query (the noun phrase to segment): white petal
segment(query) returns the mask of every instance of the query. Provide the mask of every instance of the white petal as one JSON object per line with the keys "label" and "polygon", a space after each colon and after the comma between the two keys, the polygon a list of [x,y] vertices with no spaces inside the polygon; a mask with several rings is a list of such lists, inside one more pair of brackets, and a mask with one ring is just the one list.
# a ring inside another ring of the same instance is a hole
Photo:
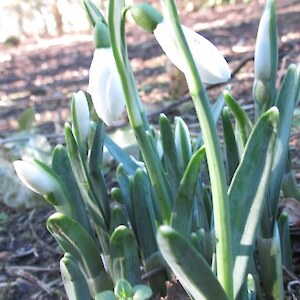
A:
{"label": "white petal", "polygon": [[79,132],[81,141],[84,142],[86,141],[89,133],[90,125],[90,116],[88,104],[86,97],[83,91],[79,90],[75,95],[75,104],[76,116],[79,127]]}
{"label": "white petal", "polygon": [[264,12],[260,21],[257,34],[255,53],[254,63],[255,71],[255,77],[261,79],[269,79],[271,71],[271,61],[270,54],[271,56],[270,41],[270,14],[268,6]]}
{"label": "white petal", "polygon": [[157,25],[157,26],[153,33],[157,41],[160,45],[163,50],[170,60],[177,68],[183,72],[184,72],[184,62],[179,52],[178,46],[177,46],[173,32],[169,29],[169,27],[166,22],[162,22]]}
{"label": "white petal", "polygon": [[93,59],[90,70],[88,91],[91,95],[94,107],[97,114],[108,126],[112,125],[114,121],[120,118],[125,108],[125,98],[122,87],[120,77],[118,73],[111,48],[101,48],[95,50]]}
{"label": "white petal", "polygon": [[111,73],[106,87],[107,102],[107,111],[110,118],[110,123],[106,124],[110,126],[114,121],[119,120],[122,115],[124,111],[125,107],[125,100],[121,83],[118,73]]}
{"label": "white petal", "polygon": [[194,59],[201,77],[202,81],[209,84],[214,84],[227,81],[231,77],[231,73],[228,65],[226,61],[220,51],[208,40],[199,34],[184,26],[182,28]]}
{"label": "white petal", "polygon": [[[214,84],[227,81],[232,76],[228,65],[222,54],[219,51],[213,44],[203,37],[185,26],[181,26],[194,59],[203,83]],[[187,67],[180,52],[175,40],[174,34],[167,23],[163,22],[158,25],[154,31],[155,37],[165,53],[176,67],[185,73]]]}
{"label": "white petal", "polygon": [[38,165],[29,163],[24,161],[19,160],[14,162],[14,167],[19,178],[22,182],[26,186],[33,191],[39,194],[46,195],[54,191],[56,187],[56,183],[54,178],[39,167]]}

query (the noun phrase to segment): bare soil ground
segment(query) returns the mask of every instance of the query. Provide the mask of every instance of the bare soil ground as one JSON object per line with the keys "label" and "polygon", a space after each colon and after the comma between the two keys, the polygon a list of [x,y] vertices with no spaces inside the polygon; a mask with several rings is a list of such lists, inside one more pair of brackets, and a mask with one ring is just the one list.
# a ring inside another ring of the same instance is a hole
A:
{"label": "bare soil ground", "polygon": [[[0,147],[4,146],[4,141],[18,130],[16,119],[27,107],[34,107],[36,111],[36,131],[46,135],[53,144],[63,142],[63,123],[69,119],[69,106],[72,93],[87,87],[89,66],[92,58],[93,48],[90,35],[78,35],[52,39],[21,43],[18,47],[7,49],[0,45]],[[66,299],[61,281],[59,269],[59,259],[62,254],[56,243],[45,228],[45,221],[53,211],[48,207],[29,209],[12,208],[0,202],[0,300],[44,299]],[[262,10],[262,1],[254,0],[249,4],[226,5],[215,8],[205,8],[192,12],[182,11],[181,15],[182,23],[196,30],[209,39],[221,49],[233,71],[233,76],[229,83],[232,85],[232,95],[250,112],[253,106],[251,96],[253,77],[253,56],[257,26]],[[140,93],[152,122],[155,123],[160,112],[164,112],[171,117],[178,114],[182,115],[194,133],[199,131],[195,115],[190,103],[185,82],[179,72],[169,64],[153,37],[136,28],[133,24],[128,24],[128,50]],[[277,0],[280,53],[279,85],[289,63],[300,63],[300,27],[299,22],[300,2],[296,0]],[[300,253],[299,222],[292,230],[292,238],[295,268],[295,273],[284,272],[286,284],[296,279],[299,289]],[[299,185],[300,179],[300,138],[299,127],[294,127],[291,136],[292,163]],[[169,299],[185,299],[184,293],[177,289],[178,285],[171,284]],[[211,99],[215,99],[225,85],[208,89]],[[125,119],[119,125],[127,123]]]}

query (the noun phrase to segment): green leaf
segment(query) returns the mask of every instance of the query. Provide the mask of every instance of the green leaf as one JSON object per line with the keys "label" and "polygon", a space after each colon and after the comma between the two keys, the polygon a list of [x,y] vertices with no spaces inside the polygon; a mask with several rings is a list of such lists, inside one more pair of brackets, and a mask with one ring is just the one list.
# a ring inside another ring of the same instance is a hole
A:
{"label": "green leaf", "polygon": [[60,213],[55,213],[48,218],[47,223],[47,228],[64,250],[65,252],[69,252],[78,264],[86,279],[89,286],[90,292],[93,297],[98,293],[104,290],[112,288],[111,281],[105,270],[99,254],[99,251],[94,240],[79,223]]}
{"label": "green leaf", "polygon": [[[291,128],[293,115],[294,105],[297,94],[299,76],[295,65],[291,65],[288,70],[278,94],[275,105],[277,106],[280,113],[280,117],[279,121],[276,145],[275,150],[269,190],[268,200],[271,210],[271,215],[268,217],[272,219],[272,224],[274,224],[276,218],[281,185],[282,180],[286,164],[289,145],[290,132]],[[273,231],[271,228],[270,230],[271,234]]]}
{"label": "green leaf", "polygon": [[186,291],[195,299],[214,299],[223,300],[228,299],[224,291],[214,273],[212,272],[210,267],[205,260],[187,240],[176,231],[167,225],[164,225],[159,227],[157,238],[159,247],[162,254],[168,264]]}
{"label": "green leaf", "polygon": [[232,97],[228,91],[224,91],[224,99],[226,103],[234,115],[237,123],[236,122],[237,128],[237,140],[239,144],[241,155],[242,153],[245,145],[249,136],[250,136],[253,126],[251,121],[247,114],[234,98]]}
{"label": "green leaf", "polygon": [[151,288],[145,285],[135,285],[133,288],[133,294],[134,292],[133,299],[134,300],[147,300],[151,298],[153,294]]}
{"label": "green leaf", "polygon": [[134,235],[132,231],[123,225],[119,225],[114,231],[111,236],[110,241],[111,258],[113,269],[113,278],[114,282],[118,285],[118,281],[123,278],[126,278],[132,285],[136,284],[141,283],[140,258],[139,260],[138,246]]}
{"label": "green leaf", "polygon": [[[145,172],[138,168],[133,180],[132,191],[132,199],[136,230],[136,234],[138,241],[141,255],[144,265],[144,269],[146,273],[156,272],[155,274],[149,277],[149,284],[154,292],[164,294],[165,288],[165,282],[167,278],[165,273],[164,264],[161,259],[161,255],[159,253],[156,240],[156,222],[159,221],[155,218],[153,204],[153,197],[151,192],[151,188],[148,177]],[[160,269],[159,273],[155,271]]]}
{"label": "green leaf", "polygon": [[110,153],[118,163],[122,163],[123,167],[129,175],[135,174],[134,173],[139,166],[135,163],[127,153],[126,151],[125,151],[121,148],[107,135],[105,135],[105,145]]}
{"label": "green leaf", "polygon": [[226,107],[225,106],[222,112],[222,118],[223,132],[225,148],[226,155],[227,175],[229,184],[239,163],[239,156],[238,149],[234,132],[231,121],[229,115],[228,108]]}
{"label": "green leaf", "polygon": [[283,211],[280,215],[278,219],[278,224],[279,234],[281,242],[282,262],[285,267],[291,272],[293,272],[292,250],[291,246],[290,231],[288,221],[288,216],[287,212]]}
{"label": "green leaf", "polygon": [[53,151],[52,164],[52,169],[55,171],[64,187],[66,192],[66,205],[70,205],[70,210],[73,214],[68,216],[77,221],[92,235],[92,231],[88,217],[85,208],[83,200],[78,187],[72,170],[68,156],[65,149],[62,145],[57,145]]}
{"label": "green leaf", "polygon": [[179,185],[180,181],[180,169],[179,169],[177,152],[174,139],[174,135],[171,126],[167,117],[163,114],[161,114],[159,120],[159,124],[160,128],[161,138],[163,149],[163,153],[167,171],[168,177],[173,194],[175,195]]}
{"label": "green leaf", "polygon": [[116,300],[116,298],[113,291],[103,291],[105,292],[98,293],[95,298],[95,300]]}
{"label": "green leaf", "polygon": [[112,209],[112,211],[110,223],[110,231],[111,235],[115,229],[120,225],[127,225],[127,221],[125,216],[124,213],[123,207],[122,207],[118,205],[114,205]]}
{"label": "green leaf", "polygon": [[134,218],[134,222],[136,226],[136,233],[140,247],[141,255],[144,260],[157,251],[156,234],[156,228],[155,221],[156,221],[152,204],[152,199],[150,191],[150,185],[149,180],[146,174],[140,169],[138,169],[133,179],[132,193],[131,195],[133,204]]}
{"label": "green leaf", "polygon": [[60,261],[60,269],[63,282],[64,286],[68,299],[77,300],[87,299],[91,299],[89,289],[86,281],[83,275],[76,262],[70,253],[66,252],[64,256]]}
{"label": "green leaf", "polygon": [[128,299],[128,300],[132,298],[133,294],[132,286],[130,284],[127,280],[121,279],[116,283],[114,290],[114,292],[117,298],[120,299]]}
{"label": "green leaf", "polygon": [[279,115],[277,108],[273,107],[261,116],[251,134],[246,145],[244,153],[240,163],[235,173],[228,191],[230,204],[232,231],[232,238],[234,265],[233,271],[234,285],[234,293],[236,297],[244,283],[247,273],[250,258],[252,254],[257,230],[265,203],[266,192],[268,188],[269,178],[272,165],[275,140],[275,133],[277,126]]}
{"label": "green leaf", "polygon": [[277,224],[275,223],[273,235],[271,238],[258,238],[258,247],[260,270],[261,278],[263,290],[266,299],[275,300],[280,299],[284,299],[284,291],[283,280],[282,265],[280,243],[280,239]]}
{"label": "green leaf", "polygon": [[33,124],[35,120],[35,111],[34,107],[29,107],[31,108],[28,108],[24,111],[21,114],[18,118],[18,124],[19,130],[21,130],[28,131],[32,129]]}
{"label": "green leaf", "polygon": [[204,156],[206,148],[202,147],[193,155],[186,169],[179,186],[176,196],[172,212],[171,221],[171,227],[178,231],[181,235],[187,239],[189,239],[191,229],[191,225],[192,209],[197,185],[199,182],[199,175],[201,167],[202,160]]}

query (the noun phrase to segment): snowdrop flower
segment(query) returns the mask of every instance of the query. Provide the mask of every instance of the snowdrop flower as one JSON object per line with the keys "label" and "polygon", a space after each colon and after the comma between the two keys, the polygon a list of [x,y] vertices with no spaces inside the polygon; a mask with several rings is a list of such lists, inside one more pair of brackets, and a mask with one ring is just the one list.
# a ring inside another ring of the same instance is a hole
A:
{"label": "snowdrop flower", "polygon": [[[272,20],[274,17],[272,10],[271,12],[272,6],[271,8],[272,1],[267,0],[266,6],[263,14],[260,21],[257,34],[254,62],[255,74],[255,79],[268,80],[270,79],[271,75],[272,58],[271,55],[273,45],[272,44],[271,32]],[[275,31],[275,39],[276,39],[275,43],[277,43],[277,39],[276,28]]]}
{"label": "snowdrop flower", "polygon": [[[182,25],[182,29],[194,60],[203,83],[210,84],[215,84],[225,82],[230,79],[231,73],[227,62],[219,51],[212,43],[202,36],[190,29]],[[164,22],[159,23],[154,31],[154,34],[156,39],[168,57],[175,66],[185,74],[187,66],[180,51],[175,39],[174,34],[167,23],[163,21]]]}
{"label": "snowdrop flower", "polygon": [[278,61],[277,32],[275,9],[274,0],[267,0],[265,9],[261,18],[258,29],[257,36],[254,60],[254,74],[253,97],[259,108],[258,115],[274,104],[275,94],[275,90],[276,72]]}
{"label": "snowdrop flower", "polygon": [[26,162],[21,160],[16,160],[13,164],[17,174],[22,183],[34,192],[39,193],[37,194],[47,195],[53,192],[57,188],[57,183],[53,176],[44,169],[38,164]]}
{"label": "snowdrop flower", "polygon": [[[209,84],[214,84],[224,82],[231,78],[231,74],[230,69],[225,59],[215,46],[205,38],[183,25],[182,29],[194,59],[200,75],[203,82]],[[171,25],[166,22],[161,14],[154,8],[151,5],[143,3],[132,6],[130,9],[132,16],[136,23],[148,32],[152,32],[165,53],[174,65],[183,72],[186,73],[187,67],[182,54],[177,44],[173,30]]]}
{"label": "snowdrop flower", "polygon": [[[121,117],[125,109],[125,97],[122,86],[121,81],[110,44],[106,26],[101,22],[95,29],[94,39],[96,48],[94,52],[93,59],[90,67],[89,76],[88,92],[91,96],[95,110],[99,118],[103,120],[108,126],[110,126]],[[99,37],[100,34],[103,38]]]}
{"label": "snowdrop flower", "polygon": [[74,122],[78,128],[76,128],[79,132],[80,141],[82,142],[86,142],[89,134],[90,126],[90,116],[88,104],[86,97],[83,91],[79,90],[81,91],[79,91],[73,95],[72,110],[73,118]]}

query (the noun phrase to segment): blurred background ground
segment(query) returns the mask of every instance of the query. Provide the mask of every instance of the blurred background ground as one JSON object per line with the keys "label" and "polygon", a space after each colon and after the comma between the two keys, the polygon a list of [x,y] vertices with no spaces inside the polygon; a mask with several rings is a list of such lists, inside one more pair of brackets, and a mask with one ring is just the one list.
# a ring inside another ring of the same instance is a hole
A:
{"label": "blurred background ground", "polygon": [[[1,4],[0,23],[0,196],[0,299],[65,299],[59,271],[59,260],[61,253],[55,242],[45,228],[45,221],[52,212],[51,208],[46,207],[32,208],[12,208],[30,196],[18,184],[12,169],[11,161],[23,155],[37,154],[47,156],[53,145],[64,142],[63,135],[63,124],[69,120],[69,107],[72,93],[87,87],[89,66],[93,55],[91,32],[79,0],[45,1],[31,1],[39,5],[33,12],[24,1],[11,1],[13,8]],[[258,22],[263,6],[263,1],[253,0],[246,4],[242,3],[221,5],[212,8],[203,6],[203,1],[180,1],[181,22],[209,39],[222,51],[233,71],[233,76],[229,83],[234,97],[250,112],[253,107],[251,93],[253,78],[253,55]],[[183,77],[168,61],[152,36],[139,29],[129,20],[127,30],[129,54],[140,93],[152,123],[156,124],[160,112],[165,112],[171,118],[180,114],[188,124],[193,134],[197,134],[199,129]],[[279,71],[278,86],[289,64],[300,62],[300,27],[299,23],[300,5],[299,0],[277,0],[279,40]],[[291,136],[292,164],[299,185],[300,181],[300,113],[297,109]],[[296,219],[292,233],[294,252],[295,274],[285,274],[287,282],[299,278],[299,219]],[[213,102],[226,85],[210,87],[209,94]],[[21,121],[22,130],[20,133],[20,115],[29,108],[33,108],[26,114],[33,116]],[[6,30],[7,23],[16,25],[12,32]],[[126,115],[124,117],[117,126],[126,125]],[[32,144],[40,144],[40,149],[36,150]],[[65,14],[72,11],[72,18]],[[152,1],[157,7],[159,1]],[[174,293],[169,299],[175,299]]]}

